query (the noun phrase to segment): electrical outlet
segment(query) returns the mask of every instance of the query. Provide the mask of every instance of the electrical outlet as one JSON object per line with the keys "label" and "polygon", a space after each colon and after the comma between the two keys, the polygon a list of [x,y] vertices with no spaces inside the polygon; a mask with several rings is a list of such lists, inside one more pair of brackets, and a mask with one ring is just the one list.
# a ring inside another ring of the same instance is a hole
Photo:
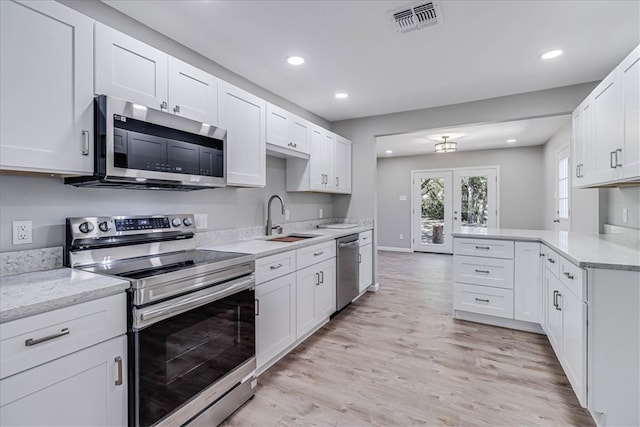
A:
{"label": "electrical outlet", "polygon": [[206,229],[207,227],[208,218],[207,214],[196,214],[194,215],[195,219],[196,229]]}
{"label": "electrical outlet", "polygon": [[623,208],[622,211],[622,221],[623,223],[627,223],[628,221],[628,210],[627,208]]}
{"label": "electrical outlet", "polygon": [[21,221],[12,221],[13,235],[13,245],[28,244],[32,243],[32,220],[23,220]]}
{"label": "electrical outlet", "polygon": [[290,218],[290,212],[287,208],[285,211],[285,220],[289,220]]}
{"label": "electrical outlet", "polygon": [[321,207],[319,210],[319,218],[322,219],[323,217],[323,210]]}
{"label": "electrical outlet", "polygon": [[401,240],[405,239],[404,238],[403,234],[399,234],[399,239]]}

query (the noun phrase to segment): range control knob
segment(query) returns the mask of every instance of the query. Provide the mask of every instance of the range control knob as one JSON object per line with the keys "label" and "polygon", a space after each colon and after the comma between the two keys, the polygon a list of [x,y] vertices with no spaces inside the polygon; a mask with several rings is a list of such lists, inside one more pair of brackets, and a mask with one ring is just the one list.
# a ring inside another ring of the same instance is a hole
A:
{"label": "range control knob", "polygon": [[99,223],[99,229],[103,232],[107,232],[111,230],[111,227],[107,221],[106,221]]}
{"label": "range control knob", "polygon": [[92,223],[88,222],[84,222],[80,224],[79,229],[82,233],[88,233],[94,230],[94,226]]}
{"label": "range control knob", "polygon": [[188,227],[192,225],[193,223],[191,219],[191,218],[187,218],[189,217],[183,219],[183,224]]}
{"label": "range control knob", "polygon": [[172,224],[175,228],[176,227],[180,226],[182,222],[180,218],[176,218],[172,219]]}

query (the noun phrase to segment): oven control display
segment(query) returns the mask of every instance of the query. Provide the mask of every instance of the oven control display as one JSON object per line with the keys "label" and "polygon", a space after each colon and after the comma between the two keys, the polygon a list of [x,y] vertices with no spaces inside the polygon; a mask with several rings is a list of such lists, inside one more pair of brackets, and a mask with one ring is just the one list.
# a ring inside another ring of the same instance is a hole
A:
{"label": "oven control display", "polygon": [[116,231],[131,231],[153,229],[159,229],[170,228],[170,223],[169,218],[165,217],[159,218],[144,218],[122,219],[118,219],[114,220],[115,226]]}

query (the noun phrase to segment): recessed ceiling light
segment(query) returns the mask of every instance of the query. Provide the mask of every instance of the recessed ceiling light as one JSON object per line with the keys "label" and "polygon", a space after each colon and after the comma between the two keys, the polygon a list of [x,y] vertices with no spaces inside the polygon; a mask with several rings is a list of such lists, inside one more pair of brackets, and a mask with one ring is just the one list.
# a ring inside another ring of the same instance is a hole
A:
{"label": "recessed ceiling light", "polygon": [[287,58],[287,62],[291,65],[302,65],[305,61],[306,60],[302,57],[298,56],[291,56]]}
{"label": "recessed ceiling light", "polygon": [[335,94],[335,98],[340,99],[344,99],[348,98],[349,95],[346,93],[340,92]]}
{"label": "recessed ceiling light", "polygon": [[514,139],[510,139],[505,142],[509,143],[514,143],[518,140]]}
{"label": "recessed ceiling light", "polygon": [[385,153],[387,154],[391,154],[394,152],[391,150],[386,150]]}
{"label": "recessed ceiling light", "polygon": [[545,53],[541,55],[540,56],[541,59],[550,59],[555,58],[563,54],[563,50],[559,49],[555,50],[552,50]]}

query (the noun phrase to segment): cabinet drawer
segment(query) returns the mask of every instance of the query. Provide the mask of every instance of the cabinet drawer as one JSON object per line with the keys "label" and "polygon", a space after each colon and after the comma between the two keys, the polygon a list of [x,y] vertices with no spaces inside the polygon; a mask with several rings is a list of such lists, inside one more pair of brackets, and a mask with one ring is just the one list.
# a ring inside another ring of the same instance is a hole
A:
{"label": "cabinet drawer", "polygon": [[486,257],[496,258],[513,259],[514,251],[514,242],[507,240],[472,239],[465,238],[454,238],[454,254],[459,255],[479,256]]}
{"label": "cabinet drawer", "polygon": [[2,361],[0,368],[0,379],[17,373],[126,333],[126,296],[124,292],[119,294],[103,298],[0,324],[0,357]]}
{"label": "cabinet drawer", "polygon": [[557,277],[559,277],[559,269],[560,261],[561,257],[556,253],[552,250],[546,247],[545,258],[545,268],[552,273]]}
{"label": "cabinet drawer", "polygon": [[513,264],[513,260],[482,257],[464,256],[454,255],[454,281],[464,283],[509,289],[513,289],[513,279],[514,275]]}
{"label": "cabinet drawer", "polygon": [[560,281],[582,302],[586,301],[583,297],[584,294],[583,289],[583,271],[581,268],[561,257],[559,258],[559,275]]}
{"label": "cabinet drawer", "polygon": [[296,271],[296,251],[290,251],[258,259],[255,261],[256,275],[256,285],[290,273]]}
{"label": "cabinet drawer", "polygon": [[336,256],[336,243],[334,239],[333,241],[318,244],[303,248],[297,250],[296,259],[297,269],[299,270],[322,261],[332,258]]}
{"label": "cabinet drawer", "polygon": [[511,290],[458,283],[454,283],[454,301],[453,305],[455,310],[459,310],[500,317],[513,319],[513,291]]}
{"label": "cabinet drawer", "polygon": [[370,230],[365,232],[359,233],[359,238],[358,243],[359,241],[359,246],[363,246],[372,243],[372,231]]}

